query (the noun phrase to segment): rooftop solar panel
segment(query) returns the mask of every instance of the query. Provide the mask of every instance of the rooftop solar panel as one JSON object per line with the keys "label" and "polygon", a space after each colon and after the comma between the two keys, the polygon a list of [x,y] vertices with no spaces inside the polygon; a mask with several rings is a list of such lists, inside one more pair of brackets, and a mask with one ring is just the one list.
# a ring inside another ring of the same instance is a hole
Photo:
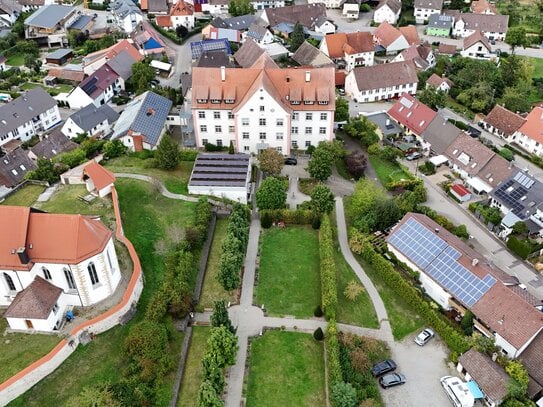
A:
{"label": "rooftop solar panel", "polygon": [[200,174],[198,173],[194,174],[193,172],[192,179],[204,180],[202,179],[219,180],[217,179],[233,180],[240,180],[245,181],[246,177],[245,176],[241,176],[238,174],[215,173],[208,173]]}
{"label": "rooftop solar panel", "polygon": [[219,170],[217,167],[201,166],[195,166],[193,173],[204,173],[209,172],[216,173],[220,172],[221,173],[233,173],[246,174],[247,172],[247,166],[241,167],[221,167]]}
{"label": "rooftop solar panel", "polygon": [[237,187],[245,187],[245,181],[241,182],[242,181],[226,181],[222,180],[218,181],[212,181],[208,180],[204,181],[198,180],[191,180],[189,184],[189,185],[196,186],[216,186]]}

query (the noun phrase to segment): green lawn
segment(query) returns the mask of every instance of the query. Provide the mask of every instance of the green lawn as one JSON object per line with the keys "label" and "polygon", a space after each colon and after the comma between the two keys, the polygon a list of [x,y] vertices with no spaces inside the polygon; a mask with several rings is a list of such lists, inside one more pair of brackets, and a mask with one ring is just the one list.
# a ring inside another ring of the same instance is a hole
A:
{"label": "green lawn", "polygon": [[[126,361],[123,356],[122,346],[131,325],[141,319],[150,297],[162,283],[164,268],[164,258],[154,252],[155,242],[165,237],[165,229],[171,224],[187,225],[193,222],[194,212],[194,204],[189,202],[173,200],[153,195],[150,184],[140,181],[120,178],[116,183],[120,201],[124,232],[134,245],[141,262],[145,278],[144,288],[138,306],[138,312],[134,320],[126,326],[118,326],[98,336],[88,346],[80,346],[57,370],[13,402],[9,406],[65,406],[69,398],[80,393],[83,388],[107,382],[114,383],[120,379],[126,367]],[[157,406],[167,406],[171,397],[175,371],[173,371],[158,388]],[[173,359],[177,362],[181,348],[183,336],[174,329],[173,323],[169,322],[169,332],[174,336],[171,345]]]}
{"label": "green lawn", "polygon": [[534,66],[534,71],[532,75],[532,78],[538,78],[543,77],[543,58],[537,58],[531,57],[533,58],[529,58]]}
{"label": "green lawn", "polygon": [[59,91],[63,93],[69,93],[73,88],[73,86],[65,84],[60,84],[53,86],[55,87],[45,86],[44,85],[37,83],[31,82],[27,82],[20,86],[21,91],[22,90],[28,90],[33,89],[37,87],[40,87],[45,90],[54,90]]}
{"label": "green lawn", "polygon": [[[32,335],[17,333],[9,333],[2,337],[2,352],[0,352],[0,365],[3,367],[0,370],[0,384],[18,372],[46,354],[60,342],[60,338],[55,335],[50,335],[36,334]],[[4,318],[0,318],[0,333],[3,334],[8,325]]]}
{"label": "green lawn", "polygon": [[3,205],[24,206],[30,206],[36,201],[38,197],[45,189],[45,187],[41,185],[26,184],[26,185],[17,191],[6,198],[2,203]]}
{"label": "green lawn", "polygon": [[6,64],[6,65],[11,66],[22,66],[24,63],[24,54],[14,54],[7,59]]}
{"label": "green lawn", "polygon": [[202,360],[207,348],[207,342],[210,332],[210,327],[194,326],[192,329],[192,336],[186,362],[177,405],[179,407],[196,407],[198,391],[202,381]]}
{"label": "green lawn", "polygon": [[392,181],[400,181],[406,179],[411,179],[412,175],[407,173],[401,168],[399,164],[384,160],[374,155],[368,155],[369,160],[377,175],[382,185],[384,186]]}
{"label": "green lawn", "polygon": [[313,190],[319,183],[319,181],[315,179],[311,178],[300,178],[298,182],[298,187],[300,191],[301,192],[309,196],[310,196]]}
{"label": "green lawn", "polygon": [[366,262],[357,255],[357,259],[376,287],[387,311],[393,334],[395,340],[401,340],[406,336],[424,326],[424,320],[415,312],[410,308],[408,304],[396,295],[391,288],[388,287],[374,270],[372,265]]}
{"label": "green lawn", "polygon": [[124,156],[119,158],[111,159],[104,163],[105,167],[114,172],[136,173],[155,177],[161,180],[170,192],[180,194],[188,194],[188,190],[187,186],[191,173],[193,165],[193,161],[181,161],[176,169],[172,171],[167,171],[154,168],[147,168],[151,163],[149,159],[145,160],[135,157]]}
{"label": "green lawn", "polygon": [[250,349],[250,363],[247,388],[247,407],[305,406],[313,407],[326,406],[324,372],[324,359],[322,342],[316,342],[311,335],[295,332],[267,331],[262,337],[252,341]]}
{"label": "green lawn", "polygon": [[262,236],[260,264],[258,272],[258,284],[255,289],[257,304],[264,304],[269,313],[275,315],[293,315],[299,318],[311,317],[316,306],[321,303],[321,291],[319,271],[319,255],[318,236],[317,232],[309,227],[299,227],[289,226],[284,229],[275,228],[265,230]]}
{"label": "green lawn", "polygon": [[231,292],[225,291],[218,280],[219,268],[219,260],[221,253],[222,242],[225,237],[228,224],[228,219],[217,219],[215,231],[209,256],[200,299],[200,305],[206,308],[212,308],[214,301],[223,299],[227,302],[234,302],[236,298],[235,291]]}
{"label": "green lawn", "polygon": [[337,273],[338,297],[337,318],[338,322],[370,328],[379,329],[379,322],[372,302],[366,291],[361,293],[354,302],[347,298],[344,294],[345,289],[349,282],[353,280],[361,284],[358,278],[352,269],[348,264],[341,253],[337,251],[335,253],[335,261]]}

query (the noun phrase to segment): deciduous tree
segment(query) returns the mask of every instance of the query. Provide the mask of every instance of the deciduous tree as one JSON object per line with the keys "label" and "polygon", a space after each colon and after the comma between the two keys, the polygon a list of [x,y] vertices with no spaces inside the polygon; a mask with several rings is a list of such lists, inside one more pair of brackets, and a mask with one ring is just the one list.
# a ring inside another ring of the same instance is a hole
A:
{"label": "deciduous tree", "polygon": [[511,49],[511,54],[514,54],[515,48],[519,46],[523,48],[529,45],[529,42],[526,33],[526,29],[521,26],[513,26],[508,29],[505,39],[505,42],[510,45]]}
{"label": "deciduous tree", "polygon": [[327,186],[322,184],[318,184],[318,185],[314,187],[311,193],[311,208],[315,211],[319,213],[330,213],[334,209],[335,203],[333,194]]}
{"label": "deciduous tree", "polygon": [[207,342],[208,346],[208,350],[207,352],[216,363],[217,367],[222,368],[235,364],[237,351],[238,351],[237,336],[224,326],[211,328],[210,335]]}
{"label": "deciduous tree", "polygon": [[148,89],[151,81],[155,76],[153,68],[143,61],[134,63],[132,66],[132,75],[130,79],[134,87],[134,90],[136,94],[142,93]]}
{"label": "deciduous tree", "polygon": [[259,155],[259,159],[260,169],[266,174],[272,176],[279,176],[284,165],[284,160],[282,154],[273,148],[268,148],[262,151]]}
{"label": "deciduous tree", "polygon": [[239,16],[249,14],[254,14],[255,12],[254,6],[250,0],[231,0],[229,4],[229,14],[233,16]]}
{"label": "deciduous tree", "polygon": [[339,122],[345,121],[348,120],[349,116],[349,105],[346,99],[342,97],[338,97],[336,100],[336,105],[335,112],[334,121]]}
{"label": "deciduous tree", "polygon": [[214,309],[210,319],[211,325],[213,327],[217,327],[224,326],[233,333],[235,333],[235,329],[233,326],[228,314],[228,311],[226,307],[226,302],[223,300],[219,300],[214,302]]}
{"label": "deciduous tree", "polygon": [[273,177],[267,177],[261,184],[256,194],[256,200],[257,206],[260,210],[265,209],[280,209],[285,207],[287,196],[283,182],[277,178]]}
{"label": "deciduous tree", "polygon": [[348,123],[344,127],[344,129],[351,137],[359,139],[363,145],[367,147],[379,141],[379,138],[376,132],[377,126],[371,122],[364,116],[359,116],[355,118],[349,118]]}

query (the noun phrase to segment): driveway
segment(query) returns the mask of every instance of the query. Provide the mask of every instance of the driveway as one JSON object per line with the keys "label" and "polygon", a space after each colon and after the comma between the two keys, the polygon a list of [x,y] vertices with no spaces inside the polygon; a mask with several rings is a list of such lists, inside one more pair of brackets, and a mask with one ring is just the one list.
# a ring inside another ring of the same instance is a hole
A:
{"label": "driveway", "polygon": [[398,365],[397,371],[406,375],[406,381],[404,385],[387,389],[381,389],[381,393],[384,404],[388,407],[447,407],[451,404],[441,386],[439,379],[447,375],[455,375],[455,370],[447,366],[447,353],[446,348],[439,338],[434,338],[423,347],[416,345],[413,340],[418,331],[399,342],[388,343],[392,351],[392,357]]}

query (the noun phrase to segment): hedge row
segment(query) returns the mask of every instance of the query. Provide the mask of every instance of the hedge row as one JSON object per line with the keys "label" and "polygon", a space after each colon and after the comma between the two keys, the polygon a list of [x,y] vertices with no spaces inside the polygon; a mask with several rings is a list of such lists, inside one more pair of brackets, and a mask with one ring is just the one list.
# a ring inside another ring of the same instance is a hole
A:
{"label": "hedge row", "polygon": [[343,380],[342,375],[340,359],[340,351],[338,333],[337,325],[335,320],[330,320],[327,327],[325,339],[326,345],[327,358],[328,366],[328,382],[330,389],[334,383],[339,382]]}
{"label": "hedge row", "polygon": [[370,243],[366,241],[360,244],[360,239],[356,236],[350,239],[356,244],[351,244],[351,249],[356,253],[361,255],[363,259],[373,265],[374,269],[390,288],[400,297],[422,316],[440,335],[450,349],[458,354],[462,353],[469,349],[469,345],[465,337],[444,321],[436,310],[432,308],[430,304],[422,298],[420,294],[414,286],[408,282],[394,269],[393,265],[374,250]]}
{"label": "hedge row", "polygon": [[289,210],[291,209],[267,209],[259,211],[260,214],[262,227],[266,228],[270,227],[272,223],[283,222],[287,224],[303,225],[310,224],[314,221],[316,215],[311,210],[303,209]]}
{"label": "hedge row", "polygon": [[328,215],[323,215],[319,235],[320,269],[321,285],[322,307],[325,316],[327,320],[332,320],[336,318],[337,300],[337,281],[334,257],[334,249],[333,244],[332,231],[330,223],[330,219]]}
{"label": "hedge row", "polygon": [[519,239],[515,236],[510,236],[507,241],[507,247],[513,252],[523,259],[526,259],[534,250],[533,246],[528,241]]}

